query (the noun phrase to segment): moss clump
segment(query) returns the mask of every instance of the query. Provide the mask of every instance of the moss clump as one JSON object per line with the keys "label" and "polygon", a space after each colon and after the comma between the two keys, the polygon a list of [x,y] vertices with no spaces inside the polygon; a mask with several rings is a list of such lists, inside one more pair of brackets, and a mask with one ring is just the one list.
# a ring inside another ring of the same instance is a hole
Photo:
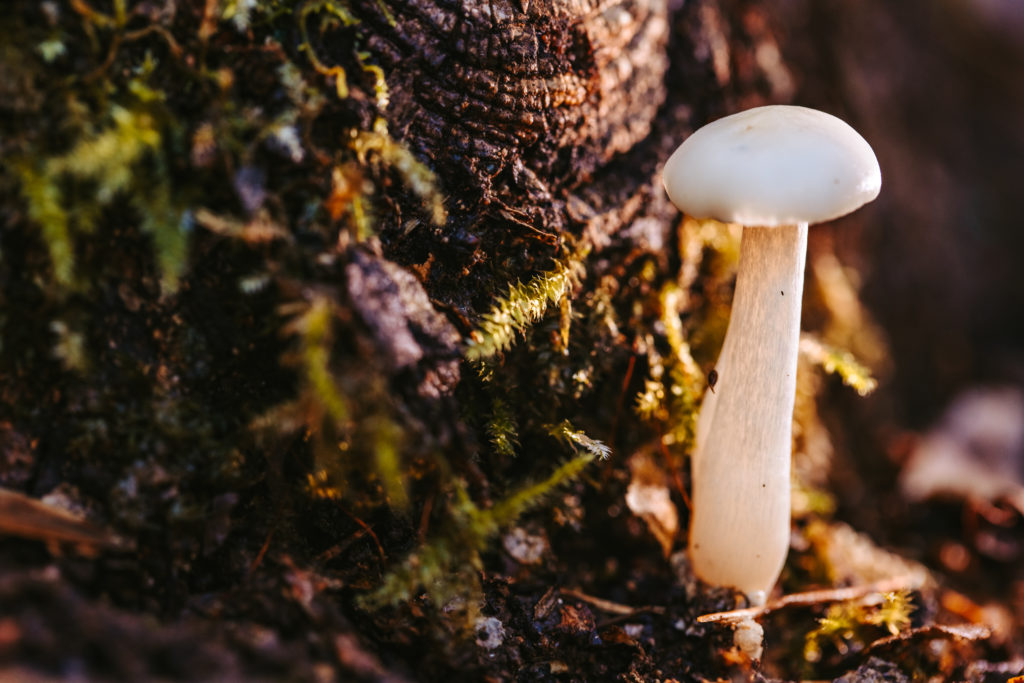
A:
{"label": "moss clump", "polygon": [[[469,340],[466,357],[471,360],[483,360],[509,348],[513,343],[517,333],[523,333],[533,324],[541,321],[550,306],[559,306],[571,300],[570,295],[573,287],[578,285],[587,249],[576,252],[570,251],[556,262],[552,268],[535,275],[525,283],[517,282],[509,285],[507,294],[498,297],[490,311],[483,315],[478,329],[474,331]],[[559,331],[563,346],[568,343],[569,325],[571,318],[571,308],[562,313],[562,324]]]}
{"label": "moss clump", "polygon": [[910,615],[915,609],[910,593],[906,591],[884,593],[878,603],[848,602],[838,603],[829,607],[824,617],[818,620],[818,626],[805,636],[804,659],[812,663],[821,661],[825,647],[844,655],[852,649],[861,649],[874,640],[886,634],[895,636],[907,630],[911,623]]}
{"label": "moss clump", "polygon": [[126,202],[136,213],[140,231],[152,240],[160,279],[166,292],[173,291],[185,266],[187,226],[184,220],[184,204],[171,185],[164,149],[165,138],[175,133],[167,112],[157,105],[161,97],[138,80],[128,82],[129,91],[142,93],[142,97],[132,97],[127,105],[112,104],[106,112],[81,130],[74,146],[65,153],[35,161],[25,158],[14,163],[29,217],[39,228],[50,255],[53,277],[58,287],[78,290],[86,284],[75,273],[76,241],[86,238],[103,239],[99,223],[114,203]]}

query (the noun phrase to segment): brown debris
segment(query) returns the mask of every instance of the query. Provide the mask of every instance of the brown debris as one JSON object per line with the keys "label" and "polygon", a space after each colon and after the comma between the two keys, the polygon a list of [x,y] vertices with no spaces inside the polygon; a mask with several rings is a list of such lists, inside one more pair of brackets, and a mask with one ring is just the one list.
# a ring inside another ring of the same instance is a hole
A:
{"label": "brown debris", "polygon": [[352,261],[345,268],[348,293],[351,303],[370,330],[392,373],[417,367],[423,375],[417,391],[424,397],[436,398],[451,392],[460,377],[457,356],[458,334],[453,325],[434,308],[422,286],[414,275],[390,261],[361,250],[355,250]]}
{"label": "brown debris", "polygon": [[1024,515],[1024,393],[1012,387],[983,387],[965,391],[955,399],[937,425],[920,438],[903,468],[900,479],[901,489],[910,500],[917,501],[938,497],[950,497],[991,502],[1003,498]]}
{"label": "brown debris", "polygon": [[671,498],[667,476],[650,456],[639,453],[631,457],[629,463],[631,475],[631,480],[625,496],[626,503],[632,513],[643,519],[651,533],[659,543],[666,558],[670,555],[679,527],[678,512]]}
{"label": "brown debris", "polygon": [[656,614],[663,614],[666,608],[657,605],[649,606],[633,607],[608,600],[589,595],[581,591],[574,589],[561,589],[560,594],[581,600],[590,604],[600,610],[614,615],[626,617],[645,612]]}
{"label": "brown debris", "polygon": [[73,546],[85,554],[92,554],[99,550],[125,550],[131,547],[130,543],[92,523],[65,510],[7,489],[0,489],[0,534],[16,536],[41,541],[54,548],[65,544]]}

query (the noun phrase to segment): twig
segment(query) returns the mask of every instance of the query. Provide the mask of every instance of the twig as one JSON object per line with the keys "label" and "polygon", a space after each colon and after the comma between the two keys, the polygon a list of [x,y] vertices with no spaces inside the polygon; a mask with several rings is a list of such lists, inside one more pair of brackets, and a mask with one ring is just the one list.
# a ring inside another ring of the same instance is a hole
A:
{"label": "twig", "polygon": [[270,546],[276,527],[277,526],[271,528],[267,534],[266,538],[255,558],[250,565],[246,576],[251,576],[261,564]]}
{"label": "twig", "polygon": [[162,26],[154,24],[140,29],[125,33],[123,38],[123,42],[131,42],[142,38],[152,33],[155,33],[162,37],[167,44],[172,54],[176,58],[180,58],[184,51],[183,49],[170,32]]}
{"label": "twig", "polygon": [[600,610],[609,613],[624,616],[631,616],[637,613],[646,612],[657,614],[664,614],[665,608],[661,606],[649,606],[633,607],[586,594],[576,589],[563,588],[559,590],[562,595],[575,598],[588,603]]}
{"label": "twig", "polygon": [[49,545],[70,544],[89,554],[97,549],[108,550],[129,550],[133,547],[130,542],[119,537],[110,531],[64,509],[27,496],[19,492],[0,487],[0,536],[13,536],[45,542]]}
{"label": "twig", "polygon": [[363,535],[364,533],[369,535],[374,542],[381,557],[382,561],[387,562],[387,556],[379,539],[372,529],[370,525],[344,508],[341,508],[345,514],[362,528],[362,532],[356,532],[356,537]]}
{"label": "twig", "polygon": [[814,605],[826,602],[838,602],[857,599],[876,593],[884,593],[899,590],[912,590],[918,588],[921,583],[920,577],[910,574],[878,581],[868,584],[843,588],[824,589],[785,595],[764,605],[702,615],[696,619],[699,623],[733,622],[757,617],[772,611],[794,605]]}

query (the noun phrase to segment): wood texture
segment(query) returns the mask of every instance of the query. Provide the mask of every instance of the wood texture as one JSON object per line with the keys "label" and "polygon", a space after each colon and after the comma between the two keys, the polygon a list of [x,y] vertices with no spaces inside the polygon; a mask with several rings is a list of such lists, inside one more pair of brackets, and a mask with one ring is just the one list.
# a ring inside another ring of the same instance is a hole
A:
{"label": "wood texture", "polygon": [[493,182],[506,173],[514,183],[541,189],[577,184],[617,153],[624,152],[649,133],[652,119],[664,98],[664,76],[668,63],[665,48],[668,33],[666,0],[533,0],[485,2],[478,0],[362,0],[358,13],[368,25],[368,47],[387,72],[392,98],[388,114],[393,129],[420,157],[429,159],[448,184],[465,184],[483,191],[487,200]]}

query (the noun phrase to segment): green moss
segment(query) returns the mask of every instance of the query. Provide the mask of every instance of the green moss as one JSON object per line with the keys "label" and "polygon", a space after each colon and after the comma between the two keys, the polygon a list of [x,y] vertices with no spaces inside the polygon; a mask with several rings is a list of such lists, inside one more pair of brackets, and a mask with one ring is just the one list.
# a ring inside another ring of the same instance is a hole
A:
{"label": "green moss", "polygon": [[447,218],[443,197],[438,188],[435,176],[427,166],[414,157],[408,149],[394,140],[388,133],[384,119],[379,119],[375,122],[373,131],[353,131],[350,143],[351,149],[355,152],[360,163],[367,164],[375,155],[388,168],[394,170],[406,184],[422,201],[425,209],[435,225],[443,225]]}
{"label": "green moss", "polygon": [[611,455],[611,449],[602,442],[591,438],[581,431],[575,429],[567,420],[549,428],[549,434],[583,450],[590,455],[592,459],[606,460]]}
{"label": "green moss", "polygon": [[[169,132],[169,124],[146,103],[136,100],[127,106],[112,104],[91,131],[83,131],[74,146],[65,153],[32,162],[27,157],[16,164],[29,216],[39,228],[50,255],[53,278],[62,289],[81,288],[84,284],[75,274],[75,251],[77,241],[92,236],[101,240],[106,229],[97,223],[102,211],[123,202],[135,209],[141,230],[152,240],[164,288],[173,291],[185,266],[187,234],[183,220],[183,208],[173,200],[164,152],[165,139]],[[143,83],[135,91],[148,92]]]}
{"label": "green moss", "polygon": [[661,288],[656,299],[657,313],[661,328],[669,353],[662,355],[652,335],[646,341],[649,376],[645,378],[643,389],[634,397],[634,409],[639,417],[659,427],[662,443],[679,459],[692,450],[698,412],[708,381],[694,359],[680,317],[686,306],[685,292],[674,282],[666,282]]}
{"label": "green moss", "polygon": [[[509,285],[508,294],[497,299],[489,312],[484,314],[481,322],[470,338],[466,353],[468,359],[477,361],[488,358],[511,347],[517,334],[522,334],[533,324],[539,322],[544,316],[550,305],[559,305],[571,292],[574,286],[578,286],[581,275],[584,271],[583,262],[587,253],[585,249],[577,252],[571,251],[555,262],[554,267],[534,276],[526,283],[519,282]],[[563,340],[567,336],[567,332],[562,335]]]}
{"label": "green moss", "polygon": [[842,379],[843,383],[852,388],[862,397],[872,393],[877,386],[877,381],[873,378],[870,370],[862,364],[848,351],[825,344],[810,335],[804,335],[801,340],[800,349],[805,356],[827,374],[836,374]]}
{"label": "green moss", "polygon": [[351,358],[338,357],[336,339],[341,322],[337,305],[323,293],[312,296],[312,300],[294,302],[285,308],[292,316],[282,329],[296,341],[297,351],[286,356],[284,362],[298,368],[302,379],[296,400],[278,405],[253,423],[256,430],[280,433],[304,432],[312,446],[313,467],[307,478],[308,493],[316,497],[337,500],[345,499],[359,506],[389,505],[400,510],[408,504],[407,484],[411,475],[410,466],[403,457],[406,432],[394,415],[382,379],[356,369]]}
{"label": "green moss", "polygon": [[341,65],[329,65],[321,61],[312,44],[309,32],[309,20],[314,16],[319,18],[318,33],[339,23],[345,27],[354,25],[359,22],[344,2],[334,2],[330,0],[307,0],[300,7],[297,13],[297,20],[302,39],[298,49],[305,53],[313,67],[320,74],[333,80],[338,98],[344,99],[349,96],[347,73]]}
{"label": "green moss", "polygon": [[347,400],[339,390],[328,366],[332,341],[331,334],[331,304],[326,298],[318,297],[312,301],[307,310],[296,316],[290,324],[285,327],[285,331],[297,333],[300,340],[300,350],[303,372],[314,402],[321,407],[336,428],[343,431],[347,428],[351,413]]}
{"label": "green moss", "polygon": [[423,590],[437,608],[456,602],[465,607],[468,625],[477,612],[480,597],[479,572],[482,568],[480,554],[500,531],[513,523],[525,512],[541,504],[556,490],[579,477],[587,466],[596,459],[608,457],[610,451],[606,445],[573,428],[567,421],[550,429],[550,434],[572,448],[577,453],[541,481],[521,487],[488,508],[480,508],[471,499],[464,485],[456,479],[453,483],[447,523],[441,532],[426,542],[386,575],[379,587],[361,600],[367,609],[408,602]]}
{"label": "green moss", "polygon": [[39,228],[50,255],[53,276],[59,285],[68,287],[73,283],[74,265],[74,250],[67,212],[63,209],[61,192],[54,178],[48,176],[43,169],[25,160],[14,165],[21,182],[21,191],[27,206],[28,216]]}
{"label": "green moss", "polygon": [[884,593],[879,603],[847,602],[838,603],[829,607],[824,618],[819,619],[818,626],[805,636],[804,657],[809,662],[820,662],[826,645],[842,654],[854,649],[860,649],[885,633],[889,635],[896,635],[910,627],[910,615],[915,608],[908,591]]}
{"label": "green moss", "polygon": [[513,457],[518,446],[518,428],[514,414],[507,402],[499,398],[495,398],[492,404],[492,416],[485,427],[492,446],[497,455],[508,458]]}

